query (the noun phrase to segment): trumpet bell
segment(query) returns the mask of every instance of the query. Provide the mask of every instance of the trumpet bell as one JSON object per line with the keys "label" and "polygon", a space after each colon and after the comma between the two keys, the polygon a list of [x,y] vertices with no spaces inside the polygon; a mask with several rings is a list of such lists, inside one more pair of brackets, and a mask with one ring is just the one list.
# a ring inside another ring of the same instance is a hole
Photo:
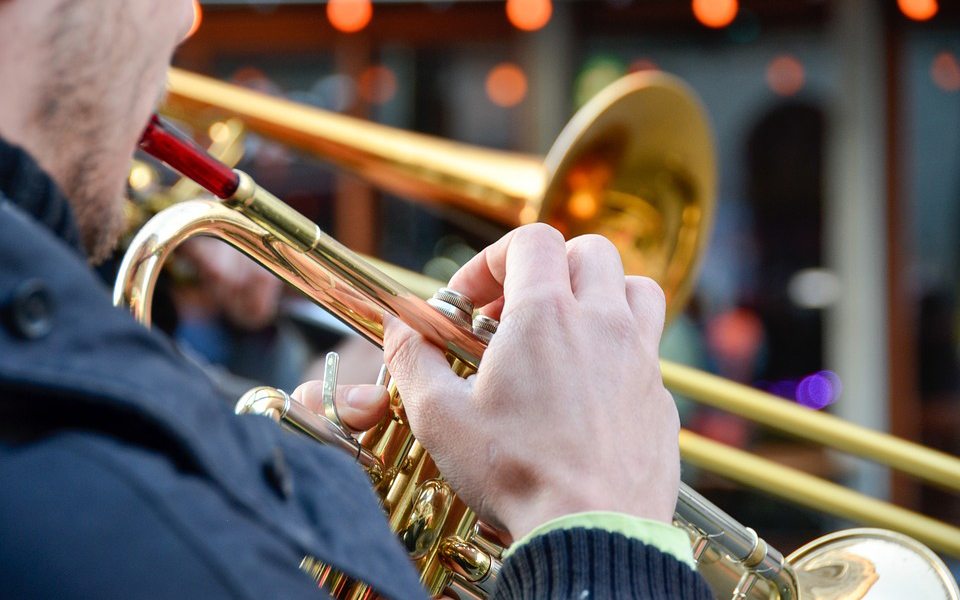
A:
{"label": "trumpet bell", "polygon": [[789,556],[788,561],[794,566],[801,600],[872,600],[895,598],[934,598],[948,600],[960,600],[957,584],[942,560],[925,546],[906,536],[887,530],[868,528],[857,528],[838,532],[821,537],[802,547]]}

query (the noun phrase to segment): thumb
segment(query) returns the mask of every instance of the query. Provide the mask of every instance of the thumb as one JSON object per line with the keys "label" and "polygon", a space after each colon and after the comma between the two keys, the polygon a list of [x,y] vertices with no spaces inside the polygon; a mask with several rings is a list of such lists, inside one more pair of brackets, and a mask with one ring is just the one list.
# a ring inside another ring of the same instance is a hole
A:
{"label": "thumb", "polygon": [[469,391],[469,383],[454,373],[443,352],[397,318],[391,317],[385,320],[384,343],[384,358],[389,371],[401,394],[407,414],[418,438],[428,437],[435,428],[442,431],[444,423],[456,406],[466,406],[464,400]]}
{"label": "thumb", "polygon": [[[356,431],[364,431],[377,424],[386,414],[389,402],[389,397],[386,387],[375,385],[337,385],[336,396],[337,413],[344,425],[349,428]],[[323,380],[304,382],[290,395],[295,399],[317,414],[323,415]]]}

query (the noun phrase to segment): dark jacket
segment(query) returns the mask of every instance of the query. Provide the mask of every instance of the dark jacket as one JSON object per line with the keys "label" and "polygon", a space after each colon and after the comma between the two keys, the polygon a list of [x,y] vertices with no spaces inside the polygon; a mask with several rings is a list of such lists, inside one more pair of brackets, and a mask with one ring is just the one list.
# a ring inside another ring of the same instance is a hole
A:
{"label": "dark jacket", "polygon": [[[123,311],[114,308],[106,290],[85,263],[68,203],[27,155],[0,142],[0,545],[0,598],[317,598],[316,586],[297,567],[303,555],[312,555],[362,580],[392,599],[425,597],[407,557],[389,531],[362,472],[337,452],[286,434],[266,418],[234,416],[211,382],[162,335],[146,330]],[[642,578],[660,590],[635,597],[668,598],[677,585],[702,585],[689,569],[643,544],[601,532],[583,530],[552,534],[531,544],[504,565],[504,597],[579,597],[585,586],[598,586],[593,598],[617,597],[609,569]],[[555,583],[542,576],[571,568],[568,554],[580,556],[582,564]]]}

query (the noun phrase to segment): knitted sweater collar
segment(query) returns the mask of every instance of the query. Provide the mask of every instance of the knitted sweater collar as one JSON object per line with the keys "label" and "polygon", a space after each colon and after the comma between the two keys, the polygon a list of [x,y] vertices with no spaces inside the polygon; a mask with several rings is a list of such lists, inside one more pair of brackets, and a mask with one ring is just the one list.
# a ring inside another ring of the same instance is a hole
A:
{"label": "knitted sweater collar", "polygon": [[0,138],[0,198],[5,197],[46,227],[80,254],[85,256],[85,252],[71,206],[55,182],[25,150],[9,143]]}

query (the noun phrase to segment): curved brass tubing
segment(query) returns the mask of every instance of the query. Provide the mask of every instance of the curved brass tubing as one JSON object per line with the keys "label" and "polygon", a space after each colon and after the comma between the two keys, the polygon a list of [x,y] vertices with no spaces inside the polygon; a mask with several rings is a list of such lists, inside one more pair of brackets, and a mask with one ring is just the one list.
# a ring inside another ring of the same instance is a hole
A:
{"label": "curved brass tubing", "polygon": [[[690,463],[789,501],[865,524],[883,527],[907,534],[947,554],[960,557],[960,529],[847,489],[805,473],[707,439],[688,431],[682,431],[680,439],[681,455]],[[285,245],[274,244],[266,248],[257,236],[251,236],[239,213],[215,202],[194,202],[174,207],[184,217],[180,220],[168,219],[164,230],[156,230],[145,236],[155,242],[134,244],[141,252],[126,256],[121,271],[133,278],[117,281],[114,298],[115,303],[129,306],[139,320],[149,324],[150,301],[153,283],[167,255],[182,240],[197,233],[222,237],[308,296],[320,300],[333,296],[347,313],[354,313],[343,301],[355,295],[355,282],[374,279],[365,275],[348,277],[352,283],[344,285],[340,268],[335,279],[313,275],[307,256]],[[842,439],[854,440],[865,430],[872,441],[889,445],[900,469],[922,468],[926,454],[940,454],[886,434],[863,429],[831,416],[796,406],[765,393],[680,365],[660,360],[665,383],[679,383],[677,391],[695,396],[704,390],[688,381],[713,383],[718,380],[728,385],[728,391],[745,392],[753,401],[758,421],[776,426],[798,419],[813,419],[823,429]],[[361,333],[379,346],[383,313],[360,319],[354,314],[352,324],[363,323]],[[384,264],[391,279],[404,286],[410,274],[422,285],[422,276]],[[380,298],[376,303],[391,307],[403,294],[397,292]],[[960,461],[947,455],[942,462],[954,470]],[[852,448],[848,450],[870,458],[869,448]],[[896,448],[907,448],[906,456],[897,455]],[[709,403],[724,407],[722,397]],[[832,441],[822,436],[816,441]],[[390,312],[406,309],[390,308]]]}

